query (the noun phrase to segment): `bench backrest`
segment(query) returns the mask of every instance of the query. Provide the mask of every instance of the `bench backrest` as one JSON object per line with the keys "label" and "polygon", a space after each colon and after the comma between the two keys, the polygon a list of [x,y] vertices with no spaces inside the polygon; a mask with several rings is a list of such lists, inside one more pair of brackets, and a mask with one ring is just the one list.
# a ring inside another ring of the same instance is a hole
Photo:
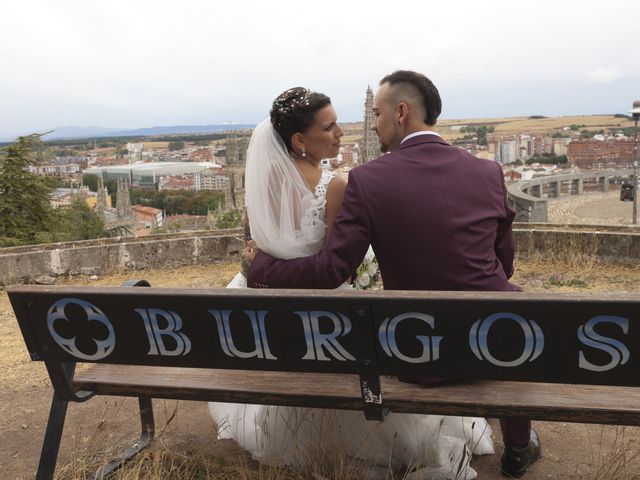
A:
{"label": "bench backrest", "polygon": [[313,290],[198,290],[116,287],[64,287],[20,286],[9,289],[9,295],[32,360],[45,360],[51,374],[56,365],[80,362],[231,369],[359,373],[363,384],[363,398],[378,398],[378,375],[420,375],[450,378],[531,381],[630,386],[640,385],[640,301],[636,294],[533,294],[510,292],[428,292]]}

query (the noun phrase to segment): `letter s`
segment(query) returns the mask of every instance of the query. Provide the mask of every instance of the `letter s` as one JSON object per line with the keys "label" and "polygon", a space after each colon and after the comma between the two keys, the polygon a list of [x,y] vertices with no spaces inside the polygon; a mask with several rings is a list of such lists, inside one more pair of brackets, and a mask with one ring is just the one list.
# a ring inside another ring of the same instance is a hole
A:
{"label": "letter s", "polygon": [[630,359],[630,353],[627,347],[621,342],[612,338],[603,336],[595,332],[594,327],[600,323],[611,323],[620,326],[624,334],[628,334],[628,319],[622,317],[602,315],[593,318],[578,328],[577,335],[580,342],[587,346],[592,347],[607,353],[611,358],[610,362],[604,365],[595,365],[587,360],[582,350],[579,353],[579,368],[597,372],[602,372],[610,370],[619,365],[625,364]]}

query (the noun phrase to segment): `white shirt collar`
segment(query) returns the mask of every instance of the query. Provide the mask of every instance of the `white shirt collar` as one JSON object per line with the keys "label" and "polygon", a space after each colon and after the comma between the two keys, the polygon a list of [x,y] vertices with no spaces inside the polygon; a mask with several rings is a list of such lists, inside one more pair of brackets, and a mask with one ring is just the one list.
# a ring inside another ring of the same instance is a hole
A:
{"label": "white shirt collar", "polygon": [[418,131],[410,134],[403,138],[401,142],[401,144],[410,139],[414,137],[420,136],[423,135],[435,135],[439,136],[438,132],[432,131]]}

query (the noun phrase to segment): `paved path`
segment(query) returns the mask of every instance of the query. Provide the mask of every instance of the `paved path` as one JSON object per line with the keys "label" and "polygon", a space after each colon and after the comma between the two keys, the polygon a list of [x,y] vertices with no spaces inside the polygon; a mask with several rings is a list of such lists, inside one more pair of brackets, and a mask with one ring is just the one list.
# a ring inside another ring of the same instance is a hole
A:
{"label": "paved path", "polygon": [[619,188],[615,186],[610,188],[609,192],[588,192],[581,195],[564,195],[558,198],[548,198],[548,222],[554,223],[609,225],[632,225],[632,202],[623,202],[619,200]]}

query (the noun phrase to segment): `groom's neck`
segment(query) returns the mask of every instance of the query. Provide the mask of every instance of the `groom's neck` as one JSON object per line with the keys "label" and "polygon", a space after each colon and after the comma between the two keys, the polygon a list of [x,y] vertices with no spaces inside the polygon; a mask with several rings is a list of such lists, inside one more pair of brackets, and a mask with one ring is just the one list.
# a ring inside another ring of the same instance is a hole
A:
{"label": "groom's neck", "polygon": [[424,131],[435,131],[435,125],[430,125],[423,122],[414,122],[416,123],[406,125],[406,127],[404,130],[402,138],[417,132]]}

